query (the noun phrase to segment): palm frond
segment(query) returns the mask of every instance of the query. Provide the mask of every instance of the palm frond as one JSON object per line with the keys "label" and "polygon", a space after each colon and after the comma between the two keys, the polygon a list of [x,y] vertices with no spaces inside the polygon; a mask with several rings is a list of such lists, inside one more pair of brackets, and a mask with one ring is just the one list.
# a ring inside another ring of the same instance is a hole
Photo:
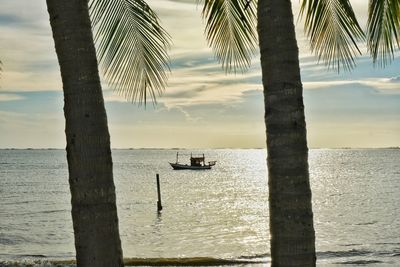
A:
{"label": "palm frond", "polygon": [[97,52],[100,66],[106,79],[115,90],[129,100],[146,104],[149,97],[156,103],[156,96],[161,94],[166,86],[167,76],[169,69],[169,59],[167,52],[170,45],[170,38],[164,29],[160,26],[158,17],[148,5],[142,0],[89,0],[91,18],[94,31],[94,38],[97,45]]}
{"label": "palm frond", "polygon": [[222,65],[227,72],[235,72],[239,70],[243,71],[250,67],[252,57],[257,50],[256,17],[256,0],[204,0],[204,6],[201,14],[206,22],[205,32],[208,43],[213,49],[217,59]]}
{"label": "palm frond", "polygon": [[319,59],[322,59],[329,68],[332,67],[340,71],[341,65],[347,70],[352,69],[355,65],[354,59],[356,55],[361,53],[357,45],[357,40],[362,40],[365,38],[364,33],[357,21],[349,0],[303,0],[301,6],[300,15],[305,17],[305,29],[307,34],[310,39],[311,46],[311,50],[317,54]]}
{"label": "palm frond", "polygon": [[400,37],[399,39],[400,31],[400,1],[396,0],[370,0],[369,8],[368,27],[367,37],[368,39],[368,48],[373,58],[374,64],[378,63],[383,67],[393,59],[395,47],[395,42],[399,48]]}

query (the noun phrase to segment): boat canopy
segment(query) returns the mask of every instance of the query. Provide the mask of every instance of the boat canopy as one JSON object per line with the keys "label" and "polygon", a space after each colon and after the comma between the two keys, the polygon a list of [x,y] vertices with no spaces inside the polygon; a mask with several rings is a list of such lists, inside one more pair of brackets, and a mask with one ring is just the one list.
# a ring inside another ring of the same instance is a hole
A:
{"label": "boat canopy", "polygon": [[204,165],[204,161],[205,159],[203,154],[203,157],[191,157],[190,160],[191,166],[200,166]]}

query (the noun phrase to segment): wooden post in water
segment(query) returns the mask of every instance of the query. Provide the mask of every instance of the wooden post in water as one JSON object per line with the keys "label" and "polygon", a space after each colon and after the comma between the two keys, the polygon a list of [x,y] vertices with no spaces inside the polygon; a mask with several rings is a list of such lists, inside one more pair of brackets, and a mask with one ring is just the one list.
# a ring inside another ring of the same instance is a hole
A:
{"label": "wooden post in water", "polygon": [[157,188],[158,199],[157,204],[157,211],[160,212],[162,210],[161,195],[160,189],[159,174],[156,174]]}

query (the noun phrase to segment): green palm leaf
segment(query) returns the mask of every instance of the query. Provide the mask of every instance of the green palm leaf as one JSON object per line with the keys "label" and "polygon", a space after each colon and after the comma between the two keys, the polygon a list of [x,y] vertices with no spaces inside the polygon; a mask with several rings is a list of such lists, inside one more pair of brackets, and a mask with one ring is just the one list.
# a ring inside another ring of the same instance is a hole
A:
{"label": "green palm leaf", "polygon": [[361,54],[357,44],[357,40],[364,39],[364,34],[357,21],[349,0],[303,0],[301,7],[300,14],[302,17],[305,13],[305,27],[307,35],[310,36],[311,50],[317,54],[319,59],[322,59],[328,67],[335,67],[339,72],[341,66],[348,70],[352,69],[355,65],[354,59],[356,54]]}
{"label": "green palm leaf", "polygon": [[369,8],[368,27],[368,48],[373,58],[374,63],[379,62],[380,65],[384,66],[393,59],[395,42],[399,48],[400,14],[400,0],[370,0]]}
{"label": "green palm leaf", "polygon": [[105,77],[112,87],[120,94],[124,95],[128,100],[146,103],[149,96],[156,104],[156,96],[161,94],[166,85],[167,77],[167,71],[169,71],[169,58],[166,51],[168,50],[170,43],[170,38],[164,29],[160,26],[158,17],[143,0],[90,0],[90,13],[95,34],[94,38],[97,45],[97,53],[101,69],[104,71]]}
{"label": "green palm leaf", "polygon": [[205,0],[202,13],[203,17],[206,21],[206,25],[205,32],[209,45],[214,49],[216,57],[223,67],[228,72],[235,72],[238,70],[244,71],[250,66],[252,56],[255,54],[257,46],[256,23],[256,1],[248,0]]}

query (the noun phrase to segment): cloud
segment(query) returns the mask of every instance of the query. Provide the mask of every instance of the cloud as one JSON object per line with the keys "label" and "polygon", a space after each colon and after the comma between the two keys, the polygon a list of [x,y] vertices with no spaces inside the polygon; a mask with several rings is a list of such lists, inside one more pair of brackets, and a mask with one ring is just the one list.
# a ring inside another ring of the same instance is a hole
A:
{"label": "cloud", "polygon": [[308,90],[319,89],[323,89],[341,85],[347,85],[357,83],[354,81],[340,80],[342,81],[321,81],[307,82],[303,82],[303,85],[304,89]]}
{"label": "cloud", "polygon": [[182,124],[192,125],[192,123],[218,123],[216,124],[225,123],[229,124],[235,121],[252,121],[258,113],[262,121],[263,114],[263,94],[261,90],[246,90],[239,94],[237,101],[213,102],[198,103],[194,105],[179,105],[169,106],[161,99],[156,106],[150,106],[146,108],[135,105],[125,102],[107,102],[106,105],[111,118],[110,122],[122,122],[131,121],[135,124],[152,124],[167,125]]}
{"label": "cloud", "polygon": [[398,104],[400,100],[400,94],[384,94],[379,90],[372,86],[359,83],[352,83],[348,84],[342,84],[325,88],[318,90],[307,90],[304,92],[305,106],[309,116],[316,118],[317,117],[326,117],[327,122],[328,121],[336,120],[359,121],[361,117],[371,121],[378,117],[387,116],[398,117],[400,113],[400,105]]}
{"label": "cloud", "polygon": [[256,65],[243,74],[226,74],[219,63],[214,58],[210,51],[194,51],[190,54],[183,53],[172,59],[171,75],[164,95],[160,98],[166,106],[170,107],[177,106],[185,106],[212,103],[231,102],[240,101],[242,92],[252,89],[261,88],[261,74],[259,65]]}
{"label": "cloud", "polygon": [[325,81],[303,82],[304,89],[309,90],[332,88],[340,86],[355,87],[362,85],[370,87],[375,89],[377,93],[394,94],[400,94],[399,78],[394,79],[390,78],[369,78],[371,79],[359,80],[347,80]]}
{"label": "cloud", "polygon": [[107,103],[108,116],[113,147],[120,147],[242,147],[265,147],[265,132],[263,118],[263,102],[261,90],[248,90],[241,93],[238,101],[233,102],[205,103],[198,103],[194,105],[179,105],[168,107],[161,100],[157,106],[144,109],[128,103],[112,102]]}
{"label": "cloud", "polygon": [[0,25],[10,25],[15,24],[20,22],[20,20],[18,16],[10,14],[0,14]]}
{"label": "cloud", "polygon": [[400,83],[400,76],[396,76],[398,77],[393,77],[388,79],[388,82],[393,83]]}
{"label": "cloud", "polygon": [[128,100],[123,97],[123,96],[118,94],[112,90],[111,90],[105,89],[107,90],[103,90],[103,95],[105,103],[106,102],[118,102],[125,103],[129,102]]}
{"label": "cloud", "polygon": [[176,11],[174,10],[185,11],[191,11],[196,10],[196,7],[199,6],[196,2],[197,1],[187,0],[149,0],[147,1],[146,1],[152,9],[156,9],[159,13],[162,10],[169,10]]}
{"label": "cloud", "polygon": [[17,94],[8,94],[0,93],[0,102],[12,101],[16,101],[26,99],[22,96]]}
{"label": "cloud", "polygon": [[301,74],[303,81],[304,89],[321,89],[343,85],[354,86],[363,85],[368,86],[377,90],[377,93],[392,94],[399,94],[400,92],[398,70],[400,67],[400,53],[396,53],[392,64],[388,65],[384,68],[380,68],[374,65],[371,58],[368,56],[362,56],[356,60],[357,65],[352,71],[342,71],[339,73],[334,70],[329,70],[322,64],[317,64],[315,60],[313,63],[312,57],[305,57],[305,62],[301,62]]}
{"label": "cloud", "polygon": [[0,30],[2,33],[0,37],[0,43],[1,59],[4,65],[1,85],[4,90],[17,92],[26,91],[31,91],[56,90],[61,87],[61,81],[49,23],[45,1],[38,1],[40,2],[24,0],[18,1],[6,0],[2,0],[0,15],[0,20],[6,23],[0,23]]}

